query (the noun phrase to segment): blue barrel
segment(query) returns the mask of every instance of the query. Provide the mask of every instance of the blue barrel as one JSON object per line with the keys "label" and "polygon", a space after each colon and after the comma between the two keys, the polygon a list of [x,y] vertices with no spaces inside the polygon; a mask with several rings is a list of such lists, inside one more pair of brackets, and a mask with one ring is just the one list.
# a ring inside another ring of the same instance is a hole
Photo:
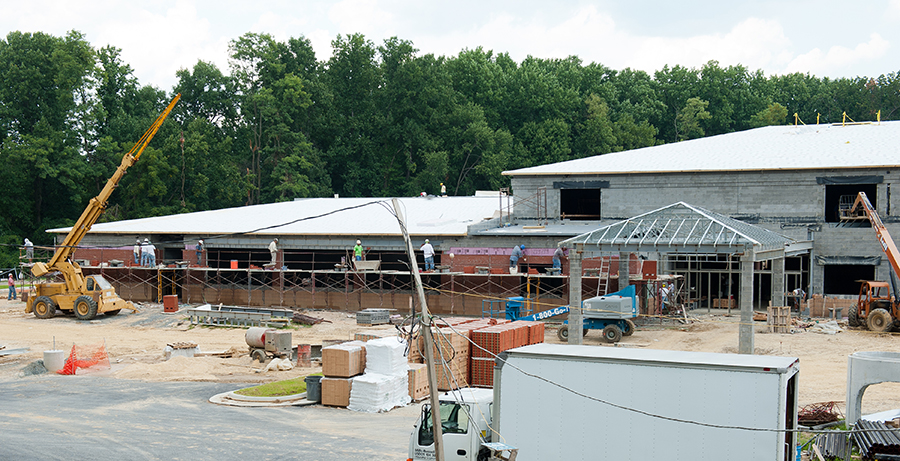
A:
{"label": "blue barrel", "polygon": [[516,320],[520,315],[520,311],[524,304],[525,297],[508,297],[506,303],[506,319],[511,320]]}
{"label": "blue barrel", "polygon": [[310,401],[317,402],[321,402],[321,382],[322,376],[320,375],[305,376],[305,381],[307,388],[307,395],[306,399]]}

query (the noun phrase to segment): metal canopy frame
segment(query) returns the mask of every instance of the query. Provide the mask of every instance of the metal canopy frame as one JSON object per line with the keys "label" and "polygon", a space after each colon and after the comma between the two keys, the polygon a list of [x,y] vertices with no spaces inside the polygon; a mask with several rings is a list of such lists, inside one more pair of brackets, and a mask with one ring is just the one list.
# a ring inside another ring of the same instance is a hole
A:
{"label": "metal canopy frame", "polygon": [[[753,265],[755,261],[778,260],[783,275],[783,260],[786,253],[802,251],[795,240],[777,233],[716,213],[682,202],[677,203],[605,226],[590,232],[562,241],[560,245],[574,247],[574,256],[570,257],[571,279],[570,287],[581,287],[581,260],[585,252],[653,252],[675,254],[722,253],[740,256],[741,272],[739,299],[740,303],[741,321],[739,328],[739,353],[753,354],[754,348],[752,317],[753,275]],[[581,332],[583,324],[580,293],[574,291],[569,295],[570,306],[569,331]],[[581,334],[569,334],[570,343],[580,344]]]}
{"label": "metal canopy frame", "polygon": [[562,241],[561,245],[572,246],[582,243],[586,251],[595,251],[624,252],[697,253],[742,253],[749,248],[753,249],[754,261],[783,258],[785,247],[798,242],[778,233],[682,202],[677,203],[605,226],[590,232]]}

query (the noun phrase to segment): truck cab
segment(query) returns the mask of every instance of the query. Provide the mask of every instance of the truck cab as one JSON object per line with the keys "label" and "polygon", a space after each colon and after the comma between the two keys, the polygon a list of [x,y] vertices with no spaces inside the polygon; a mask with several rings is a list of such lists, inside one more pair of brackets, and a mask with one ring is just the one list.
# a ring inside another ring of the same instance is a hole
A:
{"label": "truck cab", "polygon": [[[448,461],[484,461],[488,459],[489,452],[481,443],[491,441],[491,430],[493,395],[493,389],[463,388],[453,391],[449,391],[439,397],[439,408],[443,437],[444,459]],[[431,404],[425,403],[409,440],[409,454],[408,461],[422,461],[435,459],[434,433],[431,412]]]}

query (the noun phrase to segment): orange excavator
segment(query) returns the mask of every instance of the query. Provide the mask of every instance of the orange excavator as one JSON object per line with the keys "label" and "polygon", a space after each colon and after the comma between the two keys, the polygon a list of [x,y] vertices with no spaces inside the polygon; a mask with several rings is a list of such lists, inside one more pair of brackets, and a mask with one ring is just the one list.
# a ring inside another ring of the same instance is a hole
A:
{"label": "orange excavator", "polygon": [[39,282],[35,284],[34,296],[30,296],[26,304],[26,313],[32,313],[39,318],[49,318],[55,315],[57,309],[72,311],[79,320],[91,320],[101,313],[108,315],[116,315],[123,309],[136,310],[131,302],[126,301],[118,296],[111,284],[101,275],[84,276],[80,266],[71,258],[83,238],[105,209],[110,196],[130,166],[137,162],[144,149],[156,133],[181,96],[178,93],[141,138],[123,158],[120,165],[101,191],[96,197],[91,199],[85,210],[71,229],[48,263],[36,262],[32,268],[32,274],[36,277],[41,277],[57,270],[63,277],[64,282]]}
{"label": "orange excavator", "polygon": [[900,323],[900,285],[896,276],[900,271],[900,252],[878,214],[864,192],[859,192],[851,207],[840,211],[842,220],[850,220],[867,218],[875,231],[882,249],[891,264],[891,283],[876,281],[862,281],[857,304],[850,307],[848,315],[849,326],[866,326],[869,330],[877,332],[887,332]]}

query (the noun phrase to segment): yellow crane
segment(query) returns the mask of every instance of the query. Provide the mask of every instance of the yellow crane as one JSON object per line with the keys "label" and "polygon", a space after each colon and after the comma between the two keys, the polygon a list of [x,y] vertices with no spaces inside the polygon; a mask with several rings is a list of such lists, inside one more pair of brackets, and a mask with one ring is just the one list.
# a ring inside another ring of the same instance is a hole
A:
{"label": "yellow crane", "polygon": [[124,155],[120,165],[98,195],[90,200],[85,210],[71,229],[48,263],[38,262],[32,268],[32,274],[38,278],[56,270],[63,276],[64,282],[36,282],[34,296],[28,297],[25,313],[33,312],[37,318],[49,318],[55,315],[56,309],[73,310],[76,317],[82,320],[91,320],[100,313],[108,315],[116,315],[123,309],[136,310],[131,302],[126,301],[119,297],[110,283],[101,275],[84,276],[80,267],[71,257],[84,236],[96,222],[107,206],[108,200],[129,167],[136,163],[144,149],[156,133],[181,96],[178,93],[130,151]]}

